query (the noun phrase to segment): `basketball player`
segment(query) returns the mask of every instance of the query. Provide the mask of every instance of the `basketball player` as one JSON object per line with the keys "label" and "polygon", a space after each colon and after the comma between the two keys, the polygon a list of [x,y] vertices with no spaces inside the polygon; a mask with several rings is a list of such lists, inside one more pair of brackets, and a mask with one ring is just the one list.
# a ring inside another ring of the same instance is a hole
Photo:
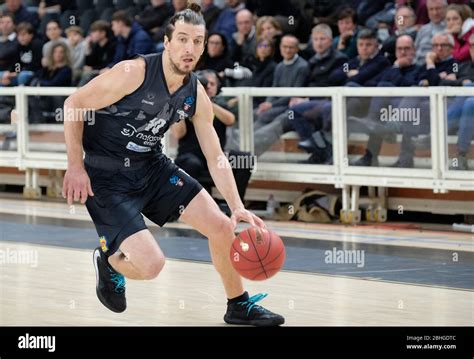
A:
{"label": "basketball player", "polygon": [[[207,237],[214,266],[220,275],[228,298],[227,310],[224,317],[225,323],[261,326],[273,326],[283,324],[284,318],[256,304],[264,295],[249,296],[244,290],[240,275],[234,270],[229,253],[237,221],[245,221],[264,230],[265,226],[262,220],[245,209],[239,197],[230,166],[222,165],[224,157],[214,127],[212,105],[203,87],[192,72],[204,49],[206,34],[205,24],[198,5],[193,4],[172,17],[166,30],[163,53],[141,56],[121,62],[77,91],[65,101],[65,136],[67,148],[68,164],[63,186],[63,194],[70,206],[75,200],[85,204],[98,232],[100,245],[94,252],[97,296],[104,306],[115,312],[122,312],[126,309],[125,278],[147,280],[155,278],[164,266],[165,258],[155,239],[145,225],[142,214],[162,227],[169,220],[179,218]],[[205,155],[212,178],[233,212],[230,219],[223,214],[210,196],[197,181],[188,175],[162,153],[161,139],[172,123],[191,117],[202,150]],[[94,121],[84,121],[94,109]]]}

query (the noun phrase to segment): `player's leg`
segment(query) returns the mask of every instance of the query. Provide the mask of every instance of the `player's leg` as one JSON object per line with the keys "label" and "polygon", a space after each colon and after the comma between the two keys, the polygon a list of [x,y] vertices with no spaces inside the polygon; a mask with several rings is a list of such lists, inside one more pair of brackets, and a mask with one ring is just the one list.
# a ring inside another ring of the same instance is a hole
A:
{"label": "player's leg", "polygon": [[152,234],[148,229],[144,229],[130,236],[123,241],[120,246],[120,252],[117,252],[108,258],[110,265],[118,272],[130,279],[145,280],[149,280],[154,278],[159,274],[163,267],[165,262],[165,257]]}
{"label": "player's leg", "polygon": [[208,238],[210,251],[212,260],[215,267],[222,279],[226,293],[228,298],[233,298],[239,296],[244,292],[241,277],[232,266],[230,256],[230,249],[234,236],[234,232],[229,218],[222,213],[215,202],[204,189],[198,193],[186,207],[180,217],[181,220],[190,225]]}
{"label": "player's leg", "polygon": [[280,325],[285,322],[283,317],[255,304],[266,296],[260,294],[249,297],[247,292],[244,292],[242,282],[240,275],[236,272],[231,263],[230,250],[234,236],[234,232],[230,219],[223,214],[209,194],[205,190],[201,190],[188,204],[181,215],[180,219],[193,227],[208,238],[211,255],[214,266],[221,276],[226,292],[228,299],[227,309],[224,319],[226,323],[261,326],[271,326]]}

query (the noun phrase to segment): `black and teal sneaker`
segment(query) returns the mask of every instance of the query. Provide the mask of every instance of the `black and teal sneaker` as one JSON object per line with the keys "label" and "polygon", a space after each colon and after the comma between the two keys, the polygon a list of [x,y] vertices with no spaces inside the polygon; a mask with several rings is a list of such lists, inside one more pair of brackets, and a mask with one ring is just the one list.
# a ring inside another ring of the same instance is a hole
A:
{"label": "black and teal sneaker", "polygon": [[285,320],[282,316],[274,313],[257,304],[256,303],[265,298],[268,294],[264,293],[265,294],[257,294],[251,297],[246,300],[234,303],[229,303],[227,307],[227,311],[224,317],[224,321],[228,324],[246,325],[250,325],[262,327],[277,326],[284,324]]}
{"label": "black and teal sneaker", "polygon": [[96,273],[96,290],[97,296],[101,303],[110,310],[117,313],[121,313],[126,309],[125,286],[125,279],[123,275],[115,271],[109,264],[106,256],[99,246],[94,251],[93,256],[93,260]]}

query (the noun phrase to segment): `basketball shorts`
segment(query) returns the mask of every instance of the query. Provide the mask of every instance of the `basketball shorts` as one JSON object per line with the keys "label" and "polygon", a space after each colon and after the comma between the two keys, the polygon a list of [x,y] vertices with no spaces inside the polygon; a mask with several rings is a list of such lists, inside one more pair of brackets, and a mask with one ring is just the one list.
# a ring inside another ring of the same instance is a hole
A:
{"label": "basketball shorts", "polygon": [[95,225],[102,250],[108,255],[115,253],[126,238],[139,231],[147,228],[144,221],[143,215],[158,225],[163,226],[166,222],[178,219],[182,212],[191,201],[203,188],[199,183],[176,165],[168,158],[163,155],[134,168],[126,168],[122,164],[119,168],[106,157],[86,156],[85,167],[90,179],[94,196],[89,196],[86,202],[87,209]]}

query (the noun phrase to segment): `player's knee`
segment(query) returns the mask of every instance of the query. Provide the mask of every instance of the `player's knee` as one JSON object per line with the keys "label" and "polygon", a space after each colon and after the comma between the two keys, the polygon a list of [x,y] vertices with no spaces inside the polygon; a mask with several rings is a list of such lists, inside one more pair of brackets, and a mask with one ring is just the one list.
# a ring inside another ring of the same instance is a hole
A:
{"label": "player's knee", "polygon": [[156,278],[159,274],[163,268],[165,264],[165,257],[162,255],[157,255],[154,259],[141,268],[141,273],[142,279],[146,280],[150,280]]}
{"label": "player's knee", "polygon": [[216,226],[212,227],[215,228],[215,232],[213,237],[220,237],[224,236],[233,237],[234,233],[234,229],[231,222],[230,218],[229,218],[223,214],[216,219],[217,223],[216,222]]}

